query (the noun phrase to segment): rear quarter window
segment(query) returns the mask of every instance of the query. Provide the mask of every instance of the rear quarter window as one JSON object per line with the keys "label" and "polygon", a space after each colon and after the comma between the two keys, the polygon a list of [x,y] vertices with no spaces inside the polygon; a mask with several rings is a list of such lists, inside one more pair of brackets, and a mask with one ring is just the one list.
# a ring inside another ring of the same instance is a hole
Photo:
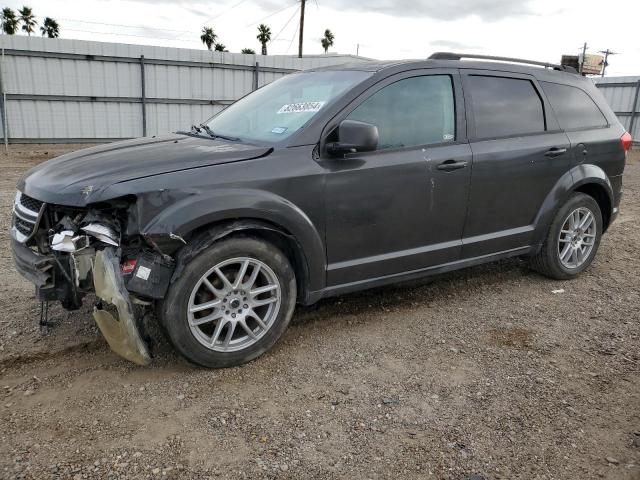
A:
{"label": "rear quarter window", "polygon": [[471,100],[473,111],[477,138],[494,138],[545,132],[545,121],[543,103],[531,80],[493,76],[469,75],[468,82],[471,92]]}
{"label": "rear quarter window", "polygon": [[606,118],[589,95],[581,89],[576,87],[546,82],[540,82],[545,93],[555,113],[561,128],[565,130],[572,130],[603,127],[608,125]]}

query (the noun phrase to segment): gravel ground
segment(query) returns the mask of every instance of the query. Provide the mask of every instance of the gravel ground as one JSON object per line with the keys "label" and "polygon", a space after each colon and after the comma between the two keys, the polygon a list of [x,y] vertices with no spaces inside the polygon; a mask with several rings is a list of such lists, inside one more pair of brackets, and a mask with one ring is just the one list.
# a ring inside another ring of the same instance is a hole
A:
{"label": "gravel ground", "polygon": [[530,271],[517,259],[443,275],[431,282],[387,288],[327,300],[308,308],[299,308],[287,333],[274,350],[244,367],[213,371],[193,367],[176,355],[164,341],[158,346],[157,359],[149,368],[137,367],[112,354],[95,328],[88,307],[72,315],[53,307],[50,314],[60,324],[43,336],[37,327],[38,310],[31,286],[12,269],[7,233],[16,180],[29,166],[78,146],[19,146],[0,156],[0,248],[0,426],[0,478],[339,478],[546,479],[640,479],[640,256],[640,156],[636,151],[627,164],[622,214],[603,239],[595,264],[578,279],[568,282],[551,281]]}

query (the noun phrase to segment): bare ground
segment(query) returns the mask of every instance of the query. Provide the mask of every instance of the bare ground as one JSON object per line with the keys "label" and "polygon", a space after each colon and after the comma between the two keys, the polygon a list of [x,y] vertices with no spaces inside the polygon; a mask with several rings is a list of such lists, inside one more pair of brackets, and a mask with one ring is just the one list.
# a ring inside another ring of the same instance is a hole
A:
{"label": "bare ground", "polygon": [[113,355],[94,326],[88,301],[83,311],[70,315],[56,307],[50,312],[59,325],[44,336],[37,327],[38,308],[31,286],[14,271],[8,245],[8,228],[16,180],[27,168],[74,146],[15,146],[7,157],[0,153],[0,269],[0,478],[428,478],[465,479],[477,474],[487,479],[640,479],[640,235],[640,155],[636,152],[627,165],[622,213],[604,238],[594,265],[578,279],[570,282],[551,281],[528,270],[520,260],[506,261],[440,276],[430,283],[381,289],[324,301],[310,308],[299,308],[287,333],[274,350],[244,367],[213,371],[193,367],[176,355],[164,341],[159,344],[155,363],[143,369]]}

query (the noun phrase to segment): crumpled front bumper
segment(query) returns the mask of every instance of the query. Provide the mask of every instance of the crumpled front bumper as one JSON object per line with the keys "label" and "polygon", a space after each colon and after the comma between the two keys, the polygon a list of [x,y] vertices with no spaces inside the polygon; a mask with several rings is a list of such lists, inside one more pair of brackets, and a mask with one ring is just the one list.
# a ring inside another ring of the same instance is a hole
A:
{"label": "crumpled front bumper", "polygon": [[[147,365],[152,361],[148,348],[141,335],[137,325],[133,307],[120,270],[120,258],[115,248],[108,247],[95,252],[92,271],[95,293],[102,300],[94,309],[93,316],[103,335],[114,352],[128,360],[141,365]],[[11,246],[17,271],[36,286],[36,297],[42,301],[63,300],[73,289],[71,282],[61,274],[62,266],[53,255],[45,255],[38,253],[19,241],[12,239]],[[117,313],[116,317],[105,308],[102,302],[113,305]],[[73,271],[66,274],[74,276]]]}
{"label": "crumpled front bumper", "polygon": [[96,295],[104,301],[114,305],[118,313],[117,318],[98,304],[94,309],[93,316],[112,350],[124,358],[140,365],[148,365],[152,360],[146,344],[143,340],[138,329],[132,305],[120,271],[120,260],[114,248],[109,247],[96,252],[93,274],[94,283]]}

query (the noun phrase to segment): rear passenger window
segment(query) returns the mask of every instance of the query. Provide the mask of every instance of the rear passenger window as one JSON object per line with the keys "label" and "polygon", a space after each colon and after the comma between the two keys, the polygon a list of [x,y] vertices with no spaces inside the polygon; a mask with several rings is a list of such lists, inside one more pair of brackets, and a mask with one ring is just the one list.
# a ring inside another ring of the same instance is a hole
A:
{"label": "rear passenger window", "polygon": [[549,100],[558,120],[561,129],[568,130],[608,126],[608,122],[598,107],[588,94],[579,88],[546,82],[541,82],[542,87]]}
{"label": "rear passenger window", "polygon": [[543,132],[545,127],[544,111],[542,101],[531,81],[524,79],[470,75],[467,80],[471,91],[471,101],[475,120],[476,134],[477,138],[491,138]]}
{"label": "rear passenger window", "polygon": [[377,125],[379,134],[378,150],[450,142],[455,140],[455,113],[453,87],[451,77],[447,75],[433,75],[407,78],[391,84],[379,90],[353,110],[347,118]]}

